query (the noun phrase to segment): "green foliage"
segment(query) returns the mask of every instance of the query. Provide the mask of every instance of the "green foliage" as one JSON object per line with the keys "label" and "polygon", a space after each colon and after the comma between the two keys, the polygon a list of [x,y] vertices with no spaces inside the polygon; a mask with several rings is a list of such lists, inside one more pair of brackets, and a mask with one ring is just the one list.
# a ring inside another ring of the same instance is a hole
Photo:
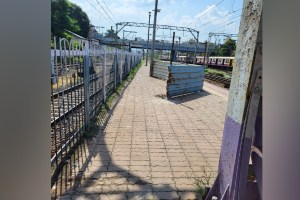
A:
{"label": "green foliage", "polygon": [[80,7],[75,4],[70,2],[67,0],[52,0],[51,3],[51,34],[52,36],[63,37],[68,39],[72,36],[64,31],[68,30],[73,32],[83,37],[87,37],[90,25],[90,21],[87,15]]}
{"label": "green foliage", "polygon": [[211,177],[211,174],[208,174],[205,167],[203,166],[202,165],[203,174],[204,175],[198,178],[194,178],[196,187],[195,194],[196,192],[196,197],[198,200],[199,196],[201,199],[205,199],[209,189]]}
{"label": "green foliage", "polygon": [[236,47],[236,41],[231,39],[229,39],[219,48],[218,49],[218,55],[221,56],[234,56],[235,51]]}
{"label": "green foliage", "polygon": [[206,68],[205,71],[205,73],[211,73],[219,75],[226,78],[231,78],[231,75],[225,72],[225,71],[214,69]]}
{"label": "green foliage", "polygon": [[114,30],[108,29],[105,34],[105,37],[108,38],[115,38],[113,39],[117,38],[117,35]]}
{"label": "green foliage", "polygon": [[188,44],[195,44],[196,42],[196,40],[194,39],[190,39],[188,42]]}

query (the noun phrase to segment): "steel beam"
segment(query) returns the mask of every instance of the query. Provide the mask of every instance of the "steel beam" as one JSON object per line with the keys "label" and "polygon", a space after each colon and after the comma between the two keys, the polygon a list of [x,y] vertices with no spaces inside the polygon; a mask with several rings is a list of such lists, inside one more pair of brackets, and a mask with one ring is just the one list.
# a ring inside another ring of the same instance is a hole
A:
{"label": "steel beam", "polygon": [[[166,25],[160,25],[156,24],[156,28],[159,29],[165,29],[172,30],[183,31],[190,32],[195,39],[196,40],[197,40],[197,36],[195,36],[195,32],[197,34],[199,34],[199,31],[191,28],[185,27],[174,26]],[[120,30],[117,30],[117,35],[124,27],[128,26],[141,27],[147,28],[149,25],[151,29],[152,28],[155,26],[152,24],[148,25],[147,23],[127,22],[120,22],[115,25],[117,26],[122,26]]]}

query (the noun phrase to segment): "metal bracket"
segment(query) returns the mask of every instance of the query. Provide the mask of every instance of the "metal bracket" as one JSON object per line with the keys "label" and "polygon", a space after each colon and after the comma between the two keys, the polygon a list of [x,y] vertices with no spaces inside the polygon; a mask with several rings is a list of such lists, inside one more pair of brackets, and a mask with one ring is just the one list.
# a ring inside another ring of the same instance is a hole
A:
{"label": "metal bracket", "polygon": [[238,193],[239,198],[237,199],[244,199],[245,191],[246,193],[246,187],[248,171],[251,149],[255,132],[255,127],[256,119],[258,111],[259,103],[261,98],[262,92],[262,69],[258,69],[256,73],[255,81],[253,86],[251,90],[251,95],[248,108],[246,114],[245,124],[242,138],[242,142],[241,155],[239,166],[239,171],[238,175],[239,177],[237,180],[239,190],[237,191]]}

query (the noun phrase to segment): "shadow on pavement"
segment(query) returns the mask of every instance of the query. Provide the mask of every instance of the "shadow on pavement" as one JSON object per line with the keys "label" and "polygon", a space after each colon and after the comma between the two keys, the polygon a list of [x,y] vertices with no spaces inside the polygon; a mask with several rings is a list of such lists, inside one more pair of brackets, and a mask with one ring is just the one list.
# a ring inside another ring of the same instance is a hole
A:
{"label": "shadow on pavement", "polygon": [[212,94],[204,90],[200,90],[202,91],[195,93],[191,93],[179,96],[171,97],[173,98],[168,98],[168,100],[176,104],[180,104],[188,102],[196,99],[210,95]]}
{"label": "shadow on pavement", "polygon": [[[90,140],[84,140],[80,146],[76,149],[74,154],[70,157],[60,175],[54,187],[52,188],[51,199],[58,199],[62,200],[66,199],[79,200],[83,199],[87,200],[104,199],[110,199],[110,195],[114,199],[180,199],[178,192],[195,192],[193,191],[185,190],[181,191],[167,183],[161,184],[152,184],[151,180],[146,180],[132,173],[129,169],[125,169],[115,164],[111,157],[110,152],[104,139],[105,132],[100,131],[96,137]],[[208,95],[208,92],[203,91],[200,93],[181,97],[171,100],[175,103],[182,103]],[[114,185],[110,187],[109,179],[115,179],[122,182],[117,186]],[[90,165],[94,162],[100,162],[96,159],[101,158],[101,166],[96,167]],[[119,98],[106,120],[105,127],[110,118],[112,113],[120,98]],[[124,185],[128,185],[125,188]]]}

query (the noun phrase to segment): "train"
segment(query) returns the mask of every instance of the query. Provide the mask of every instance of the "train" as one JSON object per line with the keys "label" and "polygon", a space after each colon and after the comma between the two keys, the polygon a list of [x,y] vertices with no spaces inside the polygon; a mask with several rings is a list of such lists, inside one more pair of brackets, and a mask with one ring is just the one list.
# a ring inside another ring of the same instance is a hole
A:
{"label": "train", "polygon": [[[235,57],[228,57],[216,56],[212,56],[208,58],[208,63],[207,63],[209,67],[215,67],[228,68],[232,68],[234,64]],[[195,58],[193,57],[182,56],[178,56],[178,57],[177,61],[179,62],[188,63],[192,64]],[[196,59],[195,64],[204,65],[205,65],[206,59],[206,57],[204,56],[196,56]]]}

